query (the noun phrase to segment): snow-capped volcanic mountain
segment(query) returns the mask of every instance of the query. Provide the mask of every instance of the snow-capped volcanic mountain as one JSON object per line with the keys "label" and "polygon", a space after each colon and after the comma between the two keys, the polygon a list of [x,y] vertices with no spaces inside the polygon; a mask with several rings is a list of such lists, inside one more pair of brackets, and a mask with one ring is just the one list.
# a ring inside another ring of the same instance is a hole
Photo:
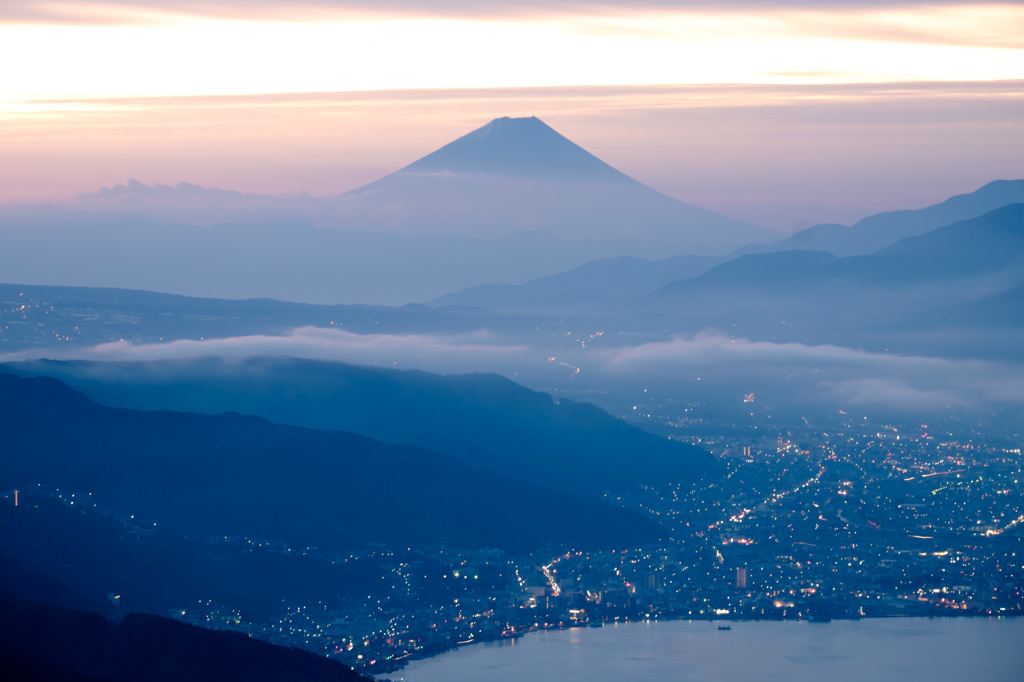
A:
{"label": "snow-capped volcanic mountain", "polygon": [[492,237],[520,230],[547,231],[561,238],[627,240],[670,246],[679,253],[722,253],[748,243],[766,243],[783,237],[781,233],[743,223],[663,195],[619,171],[578,146],[535,117],[521,118],[498,118],[392,174],[344,195],[346,224],[402,234],[439,234]]}
{"label": "snow-capped volcanic mountain", "polygon": [[81,197],[77,203],[0,207],[0,226],[4,231],[0,268],[8,281],[143,289],[189,295],[235,298],[267,297],[318,303],[348,302],[398,304],[425,300],[487,283],[516,284],[576,267],[596,259],[627,256],[654,258],[686,254],[722,256],[747,243],[775,241],[785,235],[748,225],[665,196],[609,166],[535,118],[502,118],[466,135],[398,171],[357,190],[336,196],[256,195],[182,183],[174,187],[133,182]]}

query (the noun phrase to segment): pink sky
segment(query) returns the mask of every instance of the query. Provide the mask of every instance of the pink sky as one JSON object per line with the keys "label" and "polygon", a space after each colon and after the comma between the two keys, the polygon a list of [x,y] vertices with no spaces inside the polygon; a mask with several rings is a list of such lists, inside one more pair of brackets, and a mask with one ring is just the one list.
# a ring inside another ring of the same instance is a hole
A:
{"label": "pink sky", "polygon": [[407,164],[497,116],[534,115],[619,169],[668,195],[754,223],[788,230],[823,222],[850,222],[880,210],[925,206],[999,178],[1024,178],[1024,39],[1018,30],[1024,9],[1017,4],[873,3],[646,2],[639,10],[608,0],[589,4],[471,3],[380,3],[306,2],[284,11],[279,4],[224,0],[198,5],[170,0],[147,3],[119,1],[0,5],[0,61],[20,67],[0,88],[0,204],[64,200],[133,178],[148,184],[187,182],[249,192],[335,194],[355,188]]}

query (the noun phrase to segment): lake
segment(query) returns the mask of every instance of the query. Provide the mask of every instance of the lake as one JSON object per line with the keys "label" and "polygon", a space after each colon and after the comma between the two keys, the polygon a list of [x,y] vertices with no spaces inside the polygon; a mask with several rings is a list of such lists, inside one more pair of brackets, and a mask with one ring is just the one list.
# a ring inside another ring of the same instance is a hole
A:
{"label": "lake", "polygon": [[385,677],[412,682],[515,682],[549,680],[621,681],[630,679],[714,682],[749,682],[757,680],[826,680],[830,682],[948,682],[1019,682],[1024,679],[1024,619],[952,618],[899,618],[820,623],[763,621],[730,623],[732,630],[718,631],[719,621],[654,621],[531,633],[519,639],[465,646],[436,657],[417,661]]}

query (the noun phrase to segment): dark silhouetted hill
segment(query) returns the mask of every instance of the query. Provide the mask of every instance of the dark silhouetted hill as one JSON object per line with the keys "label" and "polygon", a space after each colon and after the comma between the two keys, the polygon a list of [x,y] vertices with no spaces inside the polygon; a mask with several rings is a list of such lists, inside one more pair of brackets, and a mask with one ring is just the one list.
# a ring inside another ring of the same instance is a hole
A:
{"label": "dark silhouetted hill", "polygon": [[208,630],[153,615],[131,614],[116,624],[95,614],[58,608],[15,598],[0,590],[0,663],[3,679],[14,682],[225,682],[233,680],[250,682],[357,682],[369,680],[341,663],[306,652],[258,641],[240,633]]}
{"label": "dark silhouetted hill", "polygon": [[191,537],[245,536],[338,550],[379,542],[402,547],[432,545],[494,547],[524,552],[553,543],[595,547],[632,546],[659,537],[660,527],[640,515],[542,485],[551,475],[541,468],[526,480],[515,480],[423,448],[385,444],[353,433],[312,430],[274,424],[259,418],[235,414],[201,415],[170,412],[145,412],[100,406],[52,378],[26,379],[0,373],[0,426],[6,434],[5,465],[0,473],[0,489],[41,483],[66,490],[93,493],[105,508],[146,519]]}
{"label": "dark silhouetted hill", "polygon": [[550,395],[531,390],[494,374],[477,374],[444,376],[418,371],[403,371],[297,359],[264,357],[233,361],[213,358],[199,360],[144,363],[29,363],[18,366],[18,371],[58,376],[106,404],[212,413],[231,411],[261,416],[274,422],[312,428],[352,431],[389,443],[421,446],[456,457],[471,465],[565,491],[590,492],[619,491],[641,485],[691,482],[709,469],[713,459],[703,450],[648,433],[590,405],[565,399],[555,402]]}
{"label": "dark silhouetted hill", "polygon": [[[189,540],[164,527],[153,528],[148,520],[112,517],[92,506],[97,496],[79,495],[77,506],[54,499],[31,487],[21,490],[21,505],[0,504],[0,585],[17,597],[61,607],[85,610],[118,619],[131,610],[161,614],[201,600],[233,605],[250,621],[266,621],[277,616],[283,603],[322,603],[338,609],[378,589],[386,571],[374,556],[336,563],[323,556],[264,544],[265,537],[251,541],[241,538],[216,542]],[[116,604],[108,595],[118,595]]]}

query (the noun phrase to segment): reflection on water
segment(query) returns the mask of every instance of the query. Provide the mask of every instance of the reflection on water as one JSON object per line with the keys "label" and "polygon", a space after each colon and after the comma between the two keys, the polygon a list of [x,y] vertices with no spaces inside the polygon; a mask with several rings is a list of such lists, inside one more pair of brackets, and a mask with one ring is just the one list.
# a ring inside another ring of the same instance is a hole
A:
{"label": "reflection on water", "polygon": [[677,682],[749,682],[757,680],[825,680],[832,682],[908,682],[921,679],[934,682],[1019,682],[1024,676],[1024,619],[872,619],[823,623],[793,622],[734,622],[730,631],[718,631],[716,623],[704,621],[674,621],[609,625],[602,627],[531,633],[514,643],[505,641],[468,646],[432,659],[413,662],[406,668],[387,677],[410,682],[520,682],[524,680],[586,680],[590,682],[619,682],[625,679],[662,680]]}

